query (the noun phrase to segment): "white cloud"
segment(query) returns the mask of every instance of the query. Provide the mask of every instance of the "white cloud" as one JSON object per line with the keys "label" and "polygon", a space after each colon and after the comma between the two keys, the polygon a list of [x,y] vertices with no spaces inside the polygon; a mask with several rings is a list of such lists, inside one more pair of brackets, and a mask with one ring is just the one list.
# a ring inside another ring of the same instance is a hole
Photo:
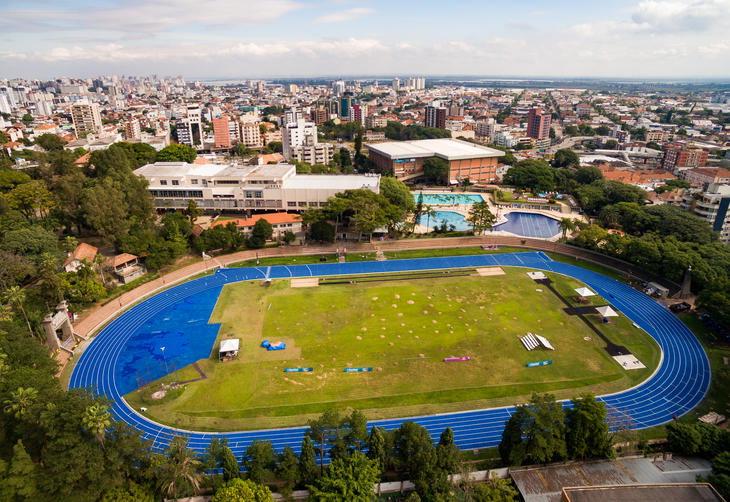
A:
{"label": "white cloud", "polygon": [[357,7],[328,14],[319,17],[314,21],[321,23],[334,23],[350,21],[373,13],[373,9],[364,7]]}
{"label": "white cloud", "polygon": [[649,31],[664,32],[703,31],[714,25],[725,21],[730,13],[730,0],[645,0],[640,2],[634,10],[632,17],[632,22]]}

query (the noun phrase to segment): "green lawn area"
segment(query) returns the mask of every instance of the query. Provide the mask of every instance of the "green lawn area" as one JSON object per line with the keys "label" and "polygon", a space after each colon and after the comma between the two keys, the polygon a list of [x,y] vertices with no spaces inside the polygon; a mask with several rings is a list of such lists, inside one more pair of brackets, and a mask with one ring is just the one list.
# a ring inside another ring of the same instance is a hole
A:
{"label": "green lawn area", "polygon": [[[586,391],[605,393],[629,387],[649,376],[659,359],[658,346],[623,317],[605,326],[596,315],[593,320],[614,343],[627,346],[648,366],[645,370],[625,372],[603,349],[603,343],[579,318],[565,314],[557,297],[527,277],[523,268],[505,268],[506,275],[487,277],[469,275],[321,285],[315,288],[292,289],[288,280],[275,281],[267,288],[259,282],[241,282],[224,287],[210,322],[221,322],[220,338],[234,336],[242,339],[240,359],[219,364],[214,356],[199,363],[209,378],[184,385],[182,392],[158,402],[148,396],[160,387],[157,382],[126,396],[132,407],[146,406],[149,417],[174,426],[204,430],[248,429],[305,424],[307,419],[333,407],[362,409],[370,419],[461,410],[523,402],[534,391],[549,391],[564,399]],[[526,352],[519,340],[528,330],[546,336],[557,350]],[[287,342],[287,350],[270,353],[258,346],[263,339]],[[581,283],[555,274],[549,274],[559,288],[569,291]],[[343,367],[373,366],[373,373],[345,374]],[[526,362],[552,358],[552,366],[527,369]],[[443,357],[470,355],[473,360],[463,363],[443,363]],[[283,373],[285,367],[314,367],[312,374]],[[187,368],[184,375],[172,373],[164,381],[183,381],[191,374]]]}

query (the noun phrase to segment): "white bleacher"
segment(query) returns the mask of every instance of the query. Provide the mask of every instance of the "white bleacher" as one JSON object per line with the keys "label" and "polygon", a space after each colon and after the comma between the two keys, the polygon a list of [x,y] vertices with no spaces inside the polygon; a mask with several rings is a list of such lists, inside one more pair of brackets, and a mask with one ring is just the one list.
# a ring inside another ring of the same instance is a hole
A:
{"label": "white bleacher", "polygon": [[550,350],[555,350],[548,340],[544,337],[530,333],[526,334],[528,335],[519,338],[526,350],[531,351],[539,347],[543,347]]}

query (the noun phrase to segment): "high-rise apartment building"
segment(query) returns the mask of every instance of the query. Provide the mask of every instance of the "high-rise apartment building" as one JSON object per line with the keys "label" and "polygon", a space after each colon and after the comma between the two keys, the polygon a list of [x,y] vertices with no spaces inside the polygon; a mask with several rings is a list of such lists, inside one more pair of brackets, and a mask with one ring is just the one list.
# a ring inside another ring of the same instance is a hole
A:
{"label": "high-rise apartment building", "polygon": [[221,148],[230,149],[232,146],[232,140],[230,132],[230,126],[231,122],[227,116],[222,116],[212,120],[214,139],[214,144],[215,148]]}
{"label": "high-rise apartment building", "polygon": [[726,243],[730,243],[730,185],[724,184],[710,184],[704,192],[690,191],[686,192],[683,198],[682,206],[686,209],[691,211],[696,215],[709,223],[714,231],[718,232],[720,241]]}
{"label": "high-rise apartment building", "polygon": [[100,134],[102,127],[102,122],[99,104],[86,101],[81,101],[72,105],[71,110],[72,120],[76,133],[77,138],[82,138],[90,134]]}
{"label": "high-rise apartment building", "polygon": [[401,83],[400,79],[396,77],[392,81],[392,86],[393,90],[397,92],[398,91],[401,89]]}
{"label": "high-rise apartment building", "polygon": [[310,115],[311,120],[318,126],[323,124],[329,120],[329,113],[327,109],[323,107],[318,107],[311,110]]}
{"label": "high-rise apartment building", "polygon": [[428,127],[445,129],[446,125],[447,108],[434,104],[436,105],[430,105],[425,107],[425,116],[424,125]]}
{"label": "high-rise apartment building", "polygon": [[318,143],[316,139],[316,135],[305,135],[302,145],[292,148],[292,160],[303,162],[314,165],[316,164],[327,165],[332,161],[334,153],[334,145],[327,143]]}
{"label": "high-rise apartment building", "polygon": [[335,96],[340,96],[345,93],[346,86],[344,81],[340,80],[333,82],[332,87],[333,92]]}
{"label": "high-rise apartment building", "polygon": [[301,119],[296,122],[289,123],[282,127],[282,137],[283,155],[288,160],[294,158],[294,150],[304,144],[307,137],[311,137],[311,142],[316,145],[318,143],[317,132],[317,128],[314,123],[305,121]]}
{"label": "high-rise apartment building", "polygon": [[351,108],[351,121],[364,125],[365,123],[365,119],[367,115],[367,105],[361,104],[353,104]]}
{"label": "high-rise apartment building", "polygon": [[487,138],[490,142],[494,142],[496,131],[496,122],[494,118],[488,118],[488,119],[476,122],[475,127],[475,135],[478,137]]}
{"label": "high-rise apartment building", "polygon": [[201,109],[199,105],[188,105],[186,108],[186,115],[178,121],[177,126],[178,143],[186,144],[194,148],[199,149],[203,149],[203,134],[201,113]]}
{"label": "high-rise apartment building", "polygon": [[126,140],[137,140],[141,139],[141,129],[139,119],[133,118],[124,122],[124,136]]}
{"label": "high-rise apartment building", "polygon": [[246,147],[253,148],[259,148],[263,146],[262,136],[260,130],[260,123],[257,121],[252,121],[242,121],[240,128],[240,140]]}
{"label": "high-rise apartment building", "polygon": [[672,171],[676,169],[685,169],[705,166],[709,155],[707,151],[700,148],[692,148],[684,144],[678,143],[664,145],[664,158],[662,163],[662,167],[667,170]]}
{"label": "high-rise apartment building", "polygon": [[551,118],[550,114],[539,108],[531,108],[528,114],[527,127],[527,136],[539,140],[544,140],[549,138],[551,122]]}

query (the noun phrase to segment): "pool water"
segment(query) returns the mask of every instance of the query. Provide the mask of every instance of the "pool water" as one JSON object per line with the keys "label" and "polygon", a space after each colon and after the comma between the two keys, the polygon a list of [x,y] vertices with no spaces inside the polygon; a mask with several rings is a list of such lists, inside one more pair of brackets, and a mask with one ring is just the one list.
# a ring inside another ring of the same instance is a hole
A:
{"label": "pool water", "polygon": [[426,216],[421,216],[421,224],[426,225],[427,223],[432,231],[436,226],[440,226],[445,220],[450,231],[452,224],[455,231],[467,231],[472,229],[471,223],[467,222],[464,216],[458,213],[450,211],[435,211],[434,215],[430,216],[430,222]]}
{"label": "pool water", "polygon": [[496,231],[505,231],[519,236],[541,238],[549,238],[558,234],[560,230],[558,221],[541,214],[517,212],[511,212],[506,215],[507,222],[492,227]]}
{"label": "pool water", "polygon": [[413,196],[416,203],[421,200],[423,204],[430,205],[468,205],[484,201],[483,197],[478,194],[448,193],[415,193],[414,191]]}

